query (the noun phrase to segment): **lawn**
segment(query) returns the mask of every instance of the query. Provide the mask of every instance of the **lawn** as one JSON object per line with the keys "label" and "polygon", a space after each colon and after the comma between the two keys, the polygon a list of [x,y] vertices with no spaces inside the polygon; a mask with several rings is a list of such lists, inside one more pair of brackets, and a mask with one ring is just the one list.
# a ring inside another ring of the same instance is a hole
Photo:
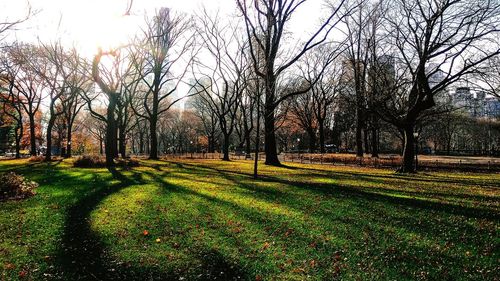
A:
{"label": "lawn", "polygon": [[0,202],[0,280],[305,280],[500,280],[500,174],[426,173],[415,175],[399,175],[390,170],[298,164],[278,168],[261,165],[261,179],[252,179],[252,163],[245,161],[222,162],[213,160],[169,162],[163,161],[141,161],[141,167],[114,170],[73,168],[70,161],[36,164],[15,160],[0,162],[0,171],[15,170],[40,184],[36,196],[25,201]]}

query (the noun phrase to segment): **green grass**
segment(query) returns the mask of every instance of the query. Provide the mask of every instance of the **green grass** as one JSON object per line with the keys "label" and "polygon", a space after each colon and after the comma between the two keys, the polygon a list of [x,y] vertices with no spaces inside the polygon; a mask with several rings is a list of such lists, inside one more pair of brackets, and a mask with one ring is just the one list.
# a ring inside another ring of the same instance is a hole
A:
{"label": "green grass", "polygon": [[18,279],[47,280],[222,280],[335,280],[494,280],[500,276],[500,174],[424,173],[416,175],[399,175],[387,170],[295,164],[281,168],[261,166],[262,177],[258,180],[252,179],[252,163],[243,161],[226,162],[216,161],[183,162],[141,161],[142,166],[128,170],[86,169],[73,168],[70,162],[57,162],[49,164],[30,164],[24,161],[1,161],[0,172],[14,169],[40,184],[35,197],[22,201],[0,202],[0,280],[14,280]]}

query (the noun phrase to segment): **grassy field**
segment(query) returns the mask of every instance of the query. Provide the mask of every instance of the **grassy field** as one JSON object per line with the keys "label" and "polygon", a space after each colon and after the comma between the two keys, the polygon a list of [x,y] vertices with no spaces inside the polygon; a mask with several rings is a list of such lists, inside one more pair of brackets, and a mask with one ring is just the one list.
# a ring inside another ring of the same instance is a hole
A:
{"label": "grassy field", "polygon": [[243,161],[224,162],[218,161],[141,161],[142,166],[126,170],[90,169],[74,169],[69,161],[39,164],[11,160],[0,162],[0,172],[14,169],[40,184],[35,197],[22,201],[0,202],[0,280],[306,280],[499,280],[500,272],[500,174],[428,173],[407,176],[396,174],[389,170],[297,164],[281,168],[261,166],[262,179],[254,180],[251,176],[252,163]]}

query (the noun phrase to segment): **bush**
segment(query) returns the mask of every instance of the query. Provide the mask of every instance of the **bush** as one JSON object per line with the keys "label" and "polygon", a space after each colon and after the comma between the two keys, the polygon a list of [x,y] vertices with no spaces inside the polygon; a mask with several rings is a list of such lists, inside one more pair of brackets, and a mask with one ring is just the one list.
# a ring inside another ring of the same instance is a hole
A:
{"label": "bush", "polygon": [[79,157],[75,160],[73,164],[75,167],[86,168],[95,168],[104,167],[106,166],[106,162],[105,158],[97,155],[85,155]]}
{"label": "bush", "polygon": [[31,156],[28,161],[31,162],[42,162],[46,159],[45,158],[43,155],[40,155],[36,156]]}
{"label": "bush", "polygon": [[115,162],[118,165],[116,166],[125,167],[138,167],[140,164],[138,160],[134,158],[129,158],[125,159],[121,158],[120,159],[116,159]]}
{"label": "bush", "polygon": [[[106,160],[104,157],[96,155],[83,155],[85,156],[78,157],[75,161],[73,165],[76,167],[83,168],[95,168],[106,167]],[[125,159],[119,158],[121,159],[115,159],[115,165],[121,167],[135,167],[139,166],[139,162],[137,159],[129,158]]]}
{"label": "bush", "polygon": [[34,189],[38,187],[38,185],[36,182],[30,181],[25,178],[24,177],[13,172],[9,172],[4,174],[0,176],[0,201],[12,199],[22,199],[30,197],[35,195]]}

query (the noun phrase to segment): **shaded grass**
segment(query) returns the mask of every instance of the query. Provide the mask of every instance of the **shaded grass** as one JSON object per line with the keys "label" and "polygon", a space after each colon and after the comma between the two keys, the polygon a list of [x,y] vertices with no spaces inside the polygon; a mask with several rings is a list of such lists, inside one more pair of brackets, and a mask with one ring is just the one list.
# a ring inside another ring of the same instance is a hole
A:
{"label": "shaded grass", "polygon": [[[126,170],[88,169],[71,168],[68,161],[27,165],[22,161],[1,161],[0,171],[14,169],[41,184],[37,196],[21,202],[8,202],[0,205],[0,267],[4,280],[17,279],[21,271],[32,279],[89,280],[254,280],[260,277],[264,280],[326,280],[339,279],[354,280],[477,279],[494,280],[499,274],[500,174],[433,173],[407,176],[394,174],[387,170],[295,164],[279,168],[262,166],[262,177],[257,181],[251,177],[252,162],[186,161],[179,162],[143,161],[142,166]],[[145,229],[149,235],[142,234]]]}

